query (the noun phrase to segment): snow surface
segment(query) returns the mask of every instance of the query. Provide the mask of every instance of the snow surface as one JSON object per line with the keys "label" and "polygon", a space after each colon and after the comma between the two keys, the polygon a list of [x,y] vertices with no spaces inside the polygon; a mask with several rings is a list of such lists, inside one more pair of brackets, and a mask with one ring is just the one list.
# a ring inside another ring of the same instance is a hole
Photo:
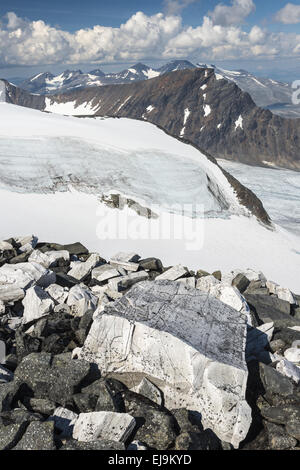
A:
{"label": "snow surface", "polygon": [[[50,98],[46,97],[45,100],[45,111],[59,114],[68,115],[94,115],[99,105],[99,104],[93,107],[92,104],[87,102],[80,105],[76,106],[76,101],[74,101],[63,103],[59,103],[54,101]],[[120,108],[125,104],[124,102]]]}
{"label": "snow surface", "polygon": [[240,127],[242,130],[243,128],[243,117],[240,115],[238,119],[235,122],[235,130],[236,130]]}
{"label": "snow surface", "polygon": [[[193,269],[204,269],[210,272],[219,269],[225,272],[235,269],[250,268],[263,271],[268,278],[299,293],[299,276],[300,268],[299,237],[279,227],[274,230],[268,230],[253,217],[238,215],[243,213],[227,180],[219,169],[197,150],[169,136],[151,124],[127,119],[76,118],[45,113],[4,103],[0,103],[0,188],[1,214],[0,239],[34,233],[42,240],[64,243],[79,240],[106,258],[119,251],[137,251],[142,257],[159,256],[166,265],[182,263]],[[126,194],[141,202],[159,215],[158,220],[140,217],[130,209],[110,209],[98,200],[99,193],[114,190]],[[207,211],[212,211],[215,217],[200,218],[200,213],[193,219],[180,213],[173,205],[200,201]],[[225,198],[231,203],[230,211],[222,211],[207,188],[206,172],[212,178]],[[277,170],[261,169],[271,173]]]}
{"label": "snow surface", "polygon": [[206,117],[210,115],[211,113],[211,109],[210,105],[206,105],[203,107],[204,111],[204,116]]}
{"label": "snow surface", "polygon": [[[288,230],[300,236],[300,173],[295,171],[285,169],[269,168],[250,166],[240,163],[223,160],[218,160],[218,163],[226,170],[234,176],[243,184],[252,190],[262,201],[267,211],[275,223]],[[300,252],[300,244],[298,250]]]}

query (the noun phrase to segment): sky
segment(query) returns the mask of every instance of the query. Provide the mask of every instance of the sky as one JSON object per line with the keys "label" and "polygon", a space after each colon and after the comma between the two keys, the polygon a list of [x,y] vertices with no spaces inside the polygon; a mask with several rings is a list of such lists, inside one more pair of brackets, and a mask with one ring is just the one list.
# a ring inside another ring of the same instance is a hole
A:
{"label": "sky", "polygon": [[69,68],[86,71],[99,65],[105,72],[121,70],[140,61],[152,66],[158,66],[175,59],[188,59],[195,63],[204,62],[232,68],[244,68],[258,75],[290,81],[300,79],[300,0],[289,2],[285,0],[96,0],[53,0],[47,3],[36,0],[12,0],[0,3],[0,76],[6,78],[30,76],[38,72],[47,71],[57,73]]}

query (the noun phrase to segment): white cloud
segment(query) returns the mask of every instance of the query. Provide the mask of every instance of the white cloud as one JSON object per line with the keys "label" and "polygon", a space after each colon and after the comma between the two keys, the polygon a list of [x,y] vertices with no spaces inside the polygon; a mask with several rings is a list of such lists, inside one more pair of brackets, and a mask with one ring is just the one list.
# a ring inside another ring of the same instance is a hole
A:
{"label": "white cloud", "polygon": [[0,65],[27,65],[97,63],[131,62],[143,60],[179,58],[187,58],[211,61],[221,59],[297,57],[300,53],[300,34],[272,33],[258,26],[253,26],[249,32],[244,31],[241,26],[216,24],[211,17],[207,16],[203,18],[202,24],[196,27],[183,26],[180,16],[159,13],[152,16],[148,16],[141,12],[137,12],[118,28],[106,27],[97,24],[92,28],[81,29],[72,33],[51,26],[42,21],[31,21],[20,18],[14,13],[8,13],[0,22]]}
{"label": "white cloud", "polygon": [[196,2],[200,0],[164,0],[165,12],[166,10],[166,15],[176,15],[178,14],[184,9],[191,4]]}
{"label": "white cloud", "polygon": [[225,26],[236,25],[243,23],[244,21],[256,8],[253,0],[232,0],[231,6],[224,5],[220,3],[215,8],[212,12],[209,12],[209,16],[210,16],[214,24],[219,25]]}
{"label": "white cloud", "polygon": [[274,18],[275,20],[284,24],[295,24],[300,23],[300,5],[296,5],[291,3],[287,3],[285,7],[278,11]]}

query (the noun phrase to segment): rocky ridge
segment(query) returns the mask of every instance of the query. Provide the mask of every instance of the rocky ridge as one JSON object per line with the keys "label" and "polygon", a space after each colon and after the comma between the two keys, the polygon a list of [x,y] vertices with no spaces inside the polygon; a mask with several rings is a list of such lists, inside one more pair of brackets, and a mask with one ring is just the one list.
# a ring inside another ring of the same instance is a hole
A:
{"label": "rocky ridge", "polygon": [[[158,258],[141,259],[136,253],[119,253],[107,261],[96,253],[91,253],[80,243],[65,245],[39,242],[36,236],[0,241],[0,342],[6,346],[6,355],[0,359],[0,449],[38,450],[169,449],[179,450],[256,449],[298,449],[300,445],[300,321],[299,296],[267,279],[262,274],[251,270],[222,273],[192,272],[183,266],[164,267]],[[178,386],[181,390],[177,398],[174,392]]]}
{"label": "rocky ridge", "polygon": [[233,160],[252,165],[276,166],[299,170],[300,166],[299,154],[300,138],[299,119],[286,119],[273,114],[268,110],[257,107],[249,94],[242,91],[235,83],[229,82],[216,74],[213,69],[199,69],[187,70],[168,73],[150,80],[121,85],[110,85],[102,87],[90,87],[48,97],[31,95],[6,83],[7,101],[16,104],[49,111],[78,114],[75,109],[83,109],[79,114],[97,116],[124,117],[143,120],[156,124],[172,135],[191,143],[217,158]]}

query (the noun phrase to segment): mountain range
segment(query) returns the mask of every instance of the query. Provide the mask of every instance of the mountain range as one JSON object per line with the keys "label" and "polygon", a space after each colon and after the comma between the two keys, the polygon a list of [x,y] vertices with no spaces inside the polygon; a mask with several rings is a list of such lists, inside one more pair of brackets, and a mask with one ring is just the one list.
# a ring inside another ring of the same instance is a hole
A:
{"label": "mountain range", "polygon": [[200,64],[195,65],[189,61],[185,60],[175,60],[159,68],[153,68],[141,63],[136,64],[127,69],[117,73],[109,73],[105,74],[101,69],[95,69],[85,74],[80,70],[67,70],[57,76],[49,72],[40,73],[23,81],[18,81],[17,84],[23,89],[33,93],[48,95],[67,92],[75,89],[84,88],[92,86],[100,86],[129,83],[158,77],[166,73],[187,69],[204,68],[211,68],[215,71],[216,75],[236,84],[244,91],[249,93],[257,106],[263,107],[269,109],[274,113],[284,117],[295,118],[300,117],[300,105],[296,105],[292,103],[292,89],[291,84],[281,82],[271,79],[258,77],[244,70],[227,70],[212,64]]}
{"label": "mountain range", "polygon": [[31,94],[6,82],[2,82],[5,89],[5,101],[39,110],[64,114],[84,116],[99,116],[126,117],[150,122],[162,128],[171,135],[193,144],[203,151],[207,152],[217,158],[223,158],[253,165],[274,166],[300,170],[300,127],[298,119],[286,119],[274,114],[270,111],[257,107],[249,94],[244,92],[234,83],[224,79],[211,68],[194,68],[164,74],[151,80],[138,81],[128,84],[81,88],[64,93],[48,96]]}

